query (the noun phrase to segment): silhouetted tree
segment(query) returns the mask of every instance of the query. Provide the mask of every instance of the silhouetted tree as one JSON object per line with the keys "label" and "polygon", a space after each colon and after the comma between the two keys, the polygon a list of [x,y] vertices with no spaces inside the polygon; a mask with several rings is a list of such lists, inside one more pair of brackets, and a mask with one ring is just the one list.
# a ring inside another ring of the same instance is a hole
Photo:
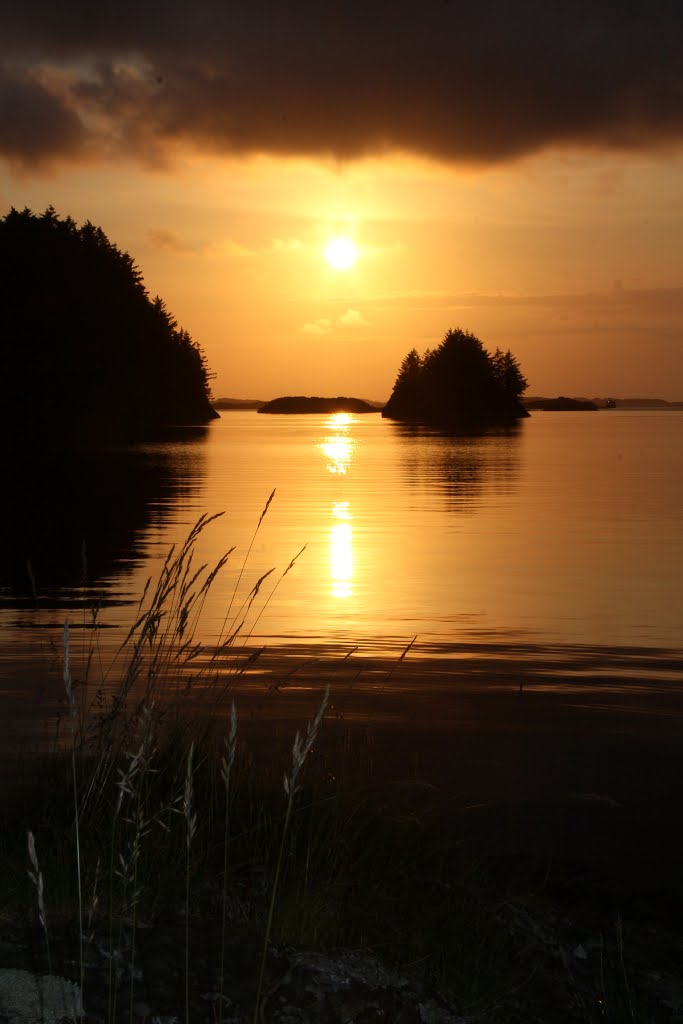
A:
{"label": "silhouetted tree", "polygon": [[205,358],[188,333],[180,329],[159,298],[150,300],[139,269],[130,256],[111,243],[101,228],[87,221],[79,228],[70,216],[62,220],[51,206],[41,215],[13,209],[0,222],[0,358],[2,362],[0,412],[7,437],[8,427],[19,437],[73,442],[140,438],[153,428],[174,423],[197,424],[213,419]]}
{"label": "silhouetted tree", "polygon": [[395,410],[410,410],[421,403],[421,391],[423,384],[423,361],[414,347],[406,356],[402,363],[397,376],[392,397]]}
{"label": "silhouetted tree", "polygon": [[498,347],[491,357],[491,361],[494,375],[497,382],[504,393],[511,398],[519,399],[527,387],[528,383],[522,373],[517,359],[508,349],[504,354]]}
{"label": "silhouetted tree", "polygon": [[490,425],[510,423],[528,414],[519,400],[527,383],[512,352],[503,353],[498,350],[491,356],[478,338],[470,332],[455,329],[448,331],[440,345],[435,350],[428,350],[421,359],[414,348],[404,359],[398,374],[392,395],[383,412],[386,417],[468,430],[484,428]]}

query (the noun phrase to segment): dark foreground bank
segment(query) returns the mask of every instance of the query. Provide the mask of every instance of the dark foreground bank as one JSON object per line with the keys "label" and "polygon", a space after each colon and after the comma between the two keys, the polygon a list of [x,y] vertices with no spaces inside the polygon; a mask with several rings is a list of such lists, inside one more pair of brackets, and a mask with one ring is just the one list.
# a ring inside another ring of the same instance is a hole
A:
{"label": "dark foreground bank", "polygon": [[[426,1004],[439,1024],[470,1022],[669,1021],[683,1008],[676,990],[683,904],[678,869],[682,835],[678,815],[683,785],[677,769],[683,718],[676,652],[538,648],[481,644],[440,649],[414,646],[400,659],[316,646],[261,651],[231,650],[232,665],[208,680],[198,659],[194,679],[165,693],[167,710],[132,712],[110,775],[91,790],[93,760],[77,759],[84,893],[100,892],[91,922],[84,991],[90,1021],[182,1017],[186,999],[192,1021],[218,1020],[222,990],[223,1020],[249,1021],[258,1002],[260,1019],[421,1021]],[[2,848],[7,966],[46,970],[47,945],[27,867],[26,830],[33,829],[44,882],[53,971],[78,981],[79,932],[75,913],[74,822],[67,715],[60,725],[66,756],[27,759],[3,808]],[[289,820],[282,774],[292,776],[293,736],[312,719],[329,684],[329,704],[297,785]],[[238,728],[231,782],[225,785],[233,697]]]}
{"label": "dark foreground bank", "polygon": [[683,694],[679,652],[644,649],[540,648],[477,644],[413,648],[402,661],[353,653],[346,658],[322,647],[265,650],[234,694],[247,729],[267,744],[288,738],[309,713],[322,687],[330,682],[332,695],[318,749],[345,758],[345,742],[368,750],[367,783],[379,785],[415,779],[439,793],[449,811],[443,827],[473,837],[491,851],[549,856],[578,862],[630,881],[677,882],[683,829],[677,810],[683,801],[683,775],[677,768],[683,743]]}

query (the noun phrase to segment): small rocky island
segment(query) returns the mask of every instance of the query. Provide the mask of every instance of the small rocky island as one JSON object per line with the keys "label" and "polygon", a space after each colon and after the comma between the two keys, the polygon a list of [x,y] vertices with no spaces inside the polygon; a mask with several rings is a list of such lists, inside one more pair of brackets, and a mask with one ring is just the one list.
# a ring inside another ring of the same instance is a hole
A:
{"label": "small rocky island", "polygon": [[516,358],[509,350],[490,353],[475,335],[459,328],[448,331],[437,349],[428,349],[422,356],[413,348],[403,360],[390,398],[382,413],[386,418],[439,427],[454,432],[475,433],[490,427],[509,426],[529,415],[520,399],[527,385]]}
{"label": "small rocky island", "polygon": [[321,397],[287,396],[277,398],[265,404],[258,409],[258,413],[281,414],[298,414],[305,413],[324,414],[347,413],[360,414],[381,412],[381,408],[361,399],[350,397],[325,398]]}

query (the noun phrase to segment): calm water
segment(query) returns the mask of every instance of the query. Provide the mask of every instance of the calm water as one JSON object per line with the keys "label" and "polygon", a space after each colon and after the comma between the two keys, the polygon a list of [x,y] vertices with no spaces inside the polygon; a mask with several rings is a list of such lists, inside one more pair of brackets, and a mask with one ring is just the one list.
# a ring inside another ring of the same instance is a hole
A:
{"label": "calm water", "polygon": [[[375,784],[415,774],[444,796],[444,822],[493,850],[542,852],[639,877],[680,879],[681,805],[683,546],[683,413],[614,411],[583,414],[539,413],[512,432],[465,440],[407,429],[378,417],[280,417],[230,412],[208,428],[156,443],[72,461],[43,458],[22,467],[5,465],[0,524],[0,778],[14,779],[27,751],[50,750],[69,739],[61,674],[63,623],[70,620],[72,669],[81,708],[109,707],[99,691],[120,681],[120,671],[105,675],[149,575],[156,576],[171,544],[181,542],[201,514],[226,511],[202,533],[196,561],[212,564],[232,545],[237,546],[210,593],[197,633],[210,648],[260,576],[272,568],[247,616],[241,639],[260,653],[254,674],[240,675],[237,696],[241,734],[270,760],[318,704],[323,683],[332,682],[332,696],[324,732],[342,777],[365,766]],[[221,714],[203,674],[192,690],[199,703],[190,704],[182,681],[181,707]],[[277,491],[256,533],[260,515],[273,488]],[[98,630],[92,630],[91,605],[99,605]],[[400,664],[399,655],[416,635],[418,639]],[[174,676],[162,673],[165,688],[176,685]]]}
{"label": "calm water", "polygon": [[[157,574],[165,551],[183,537],[201,513],[226,512],[201,536],[201,559],[213,563],[228,547],[237,546],[206,604],[201,631],[207,643],[219,633],[252,540],[234,609],[261,574],[274,567],[254,603],[244,631],[257,644],[328,642],[357,645],[376,651],[398,650],[417,634],[415,653],[490,644],[550,651],[564,647],[680,649],[683,605],[683,412],[538,413],[515,431],[478,438],[452,438],[383,421],[379,416],[273,416],[227,412],[212,426],[178,438],[62,465],[50,461],[12,472],[13,485],[3,508],[0,607],[2,674],[8,682],[51,656],[66,616],[75,627],[90,622],[82,603],[100,602],[100,647],[116,646],[148,576]],[[271,490],[277,491],[254,539],[255,528]],[[305,544],[305,549],[282,580],[282,572]]]}

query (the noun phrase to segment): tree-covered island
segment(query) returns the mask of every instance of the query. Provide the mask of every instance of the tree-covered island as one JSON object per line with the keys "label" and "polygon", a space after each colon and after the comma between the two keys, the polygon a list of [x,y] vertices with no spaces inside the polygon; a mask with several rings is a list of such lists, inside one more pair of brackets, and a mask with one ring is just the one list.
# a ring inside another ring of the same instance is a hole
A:
{"label": "tree-covered island", "polygon": [[390,398],[382,413],[387,418],[470,432],[493,426],[509,425],[529,415],[519,399],[528,385],[516,359],[510,351],[489,353],[475,335],[459,329],[448,330],[440,346],[421,355],[413,348],[403,360]]}
{"label": "tree-covered island", "polygon": [[180,328],[160,298],[149,298],[141,273],[130,255],[111,243],[101,228],[87,222],[80,227],[69,217],[62,220],[50,206],[42,215],[12,209],[0,222],[0,274],[2,302],[2,326],[0,331],[2,443],[79,444],[135,440],[162,426],[203,424],[217,416],[210,403],[209,376],[204,355],[185,329]]}

